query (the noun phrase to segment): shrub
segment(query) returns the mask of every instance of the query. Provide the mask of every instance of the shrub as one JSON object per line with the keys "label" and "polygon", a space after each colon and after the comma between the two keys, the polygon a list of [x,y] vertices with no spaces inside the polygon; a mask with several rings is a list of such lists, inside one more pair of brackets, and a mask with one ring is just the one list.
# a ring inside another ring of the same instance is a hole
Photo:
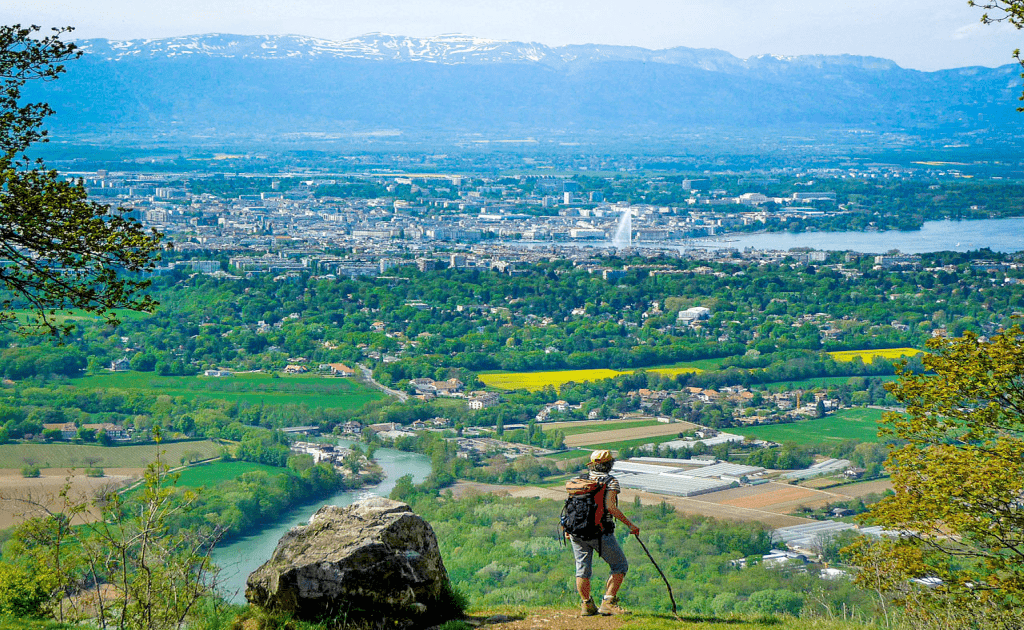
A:
{"label": "shrub", "polygon": [[41,472],[40,468],[36,465],[26,465],[21,469],[21,473],[24,478],[37,478],[41,476]]}

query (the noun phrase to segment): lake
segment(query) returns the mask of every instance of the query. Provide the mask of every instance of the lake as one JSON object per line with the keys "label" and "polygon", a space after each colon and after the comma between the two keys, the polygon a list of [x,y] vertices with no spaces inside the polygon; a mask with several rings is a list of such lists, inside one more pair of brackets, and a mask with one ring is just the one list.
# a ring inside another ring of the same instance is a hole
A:
{"label": "lake", "polygon": [[880,254],[895,249],[907,254],[916,254],[943,251],[965,252],[988,247],[996,252],[1009,253],[1024,251],[1024,218],[957,221],[928,221],[917,231],[768,233],[724,235],[721,241],[704,242],[696,241],[693,245],[705,248],[753,248],[763,250],[788,250],[795,247],[804,247],[827,251],[851,251]]}
{"label": "lake", "polygon": [[[894,249],[906,254],[917,254],[942,251],[966,252],[987,247],[997,252],[1010,253],[1024,251],[1024,218],[1013,218],[954,221],[927,221],[918,231],[838,232],[812,232],[792,233],[786,232],[738,233],[703,239],[689,239],[681,241],[645,242],[634,243],[634,247],[688,251],[696,249],[754,248],[760,250],[786,251],[798,247],[827,251],[848,251],[882,254]],[[564,241],[556,242],[508,241],[506,245],[530,248],[572,247],[605,249],[614,247],[611,241]]]}
{"label": "lake", "polygon": [[416,483],[422,482],[430,473],[431,462],[428,456],[389,449],[378,448],[373,457],[385,471],[386,476],[384,481],[375,486],[341,492],[322,501],[297,507],[290,510],[274,523],[259,532],[216,547],[212,556],[214,563],[221,569],[218,579],[218,590],[232,603],[244,603],[245,582],[251,573],[270,558],[280,538],[294,526],[306,524],[311,516],[324,505],[349,505],[362,498],[373,496],[388,496],[399,477],[410,473]]}

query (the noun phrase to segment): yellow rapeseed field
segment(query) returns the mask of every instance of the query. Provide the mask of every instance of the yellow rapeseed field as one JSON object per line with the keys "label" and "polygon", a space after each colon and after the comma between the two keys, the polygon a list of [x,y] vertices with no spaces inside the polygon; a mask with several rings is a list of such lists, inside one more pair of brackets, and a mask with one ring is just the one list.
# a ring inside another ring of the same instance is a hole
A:
{"label": "yellow rapeseed field", "polygon": [[[636,370],[629,370],[621,371],[609,369],[582,369],[559,371],[480,374],[479,378],[486,386],[506,390],[525,389],[531,391],[536,391],[550,385],[557,389],[569,382],[581,382],[612,378],[620,375],[632,373]],[[669,367],[667,368],[650,368],[645,371],[673,376],[682,373],[691,373],[700,372],[699,368],[685,367]]]}
{"label": "yellow rapeseed field", "polygon": [[914,356],[923,352],[917,349],[903,347],[905,348],[896,348],[869,350],[843,351],[837,351],[827,353],[836,361],[847,362],[851,361],[856,357],[860,357],[864,363],[869,363],[876,357],[880,357],[886,359],[895,359]]}

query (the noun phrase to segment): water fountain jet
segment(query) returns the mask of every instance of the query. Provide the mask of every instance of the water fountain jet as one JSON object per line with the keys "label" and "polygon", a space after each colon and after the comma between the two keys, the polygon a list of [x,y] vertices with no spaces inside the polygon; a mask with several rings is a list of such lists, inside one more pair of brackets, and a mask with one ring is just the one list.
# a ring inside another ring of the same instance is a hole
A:
{"label": "water fountain jet", "polygon": [[623,211],[618,223],[612,239],[612,245],[619,249],[631,247],[632,243],[632,209],[627,207]]}

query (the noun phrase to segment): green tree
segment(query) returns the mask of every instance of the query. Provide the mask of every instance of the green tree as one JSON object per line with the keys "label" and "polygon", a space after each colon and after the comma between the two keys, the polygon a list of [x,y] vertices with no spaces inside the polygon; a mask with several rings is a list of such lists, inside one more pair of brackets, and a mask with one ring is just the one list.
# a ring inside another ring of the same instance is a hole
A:
{"label": "green tree", "polygon": [[137,295],[150,281],[127,275],[151,269],[161,236],[155,232],[146,233],[139,223],[120,211],[88,201],[83,185],[64,180],[56,171],[45,169],[42,161],[26,155],[30,145],[48,140],[41,122],[54,111],[45,103],[24,103],[22,88],[30,81],[54,81],[65,69],[63,63],[81,55],[74,44],[60,39],[70,28],[55,29],[48,37],[33,37],[40,27],[0,26],[0,255],[11,263],[0,267],[0,285],[9,290],[0,301],[0,323],[15,323],[14,309],[29,309],[34,315],[18,328],[23,332],[44,332],[57,336],[69,333],[73,325],[57,319],[57,311],[75,308],[102,315],[112,325],[119,322],[112,308],[151,310],[156,306],[151,297]]}
{"label": "green tree", "polygon": [[[969,623],[971,627],[1020,628],[1024,613],[1024,512],[1021,508],[1024,495],[1024,343],[1021,327],[1015,326],[983,342],[971,332],[955,340],[934,339],[928,344],[933,353],[923,359],[931,374],[903,373],[889,389],[906,408],[906,414],[887,414],[887,434],[903,445],[891,452],[885,466],[891,471],[894,494],[876,504],[870,511],[872,521],[887,528],[904,532],[905,536],[859,553],[864,564],[882,568],[863,575],[884,575],[890,593],[907,602],[910,612],[933,624],[956,610],[958,623]],[[908,578],[941,578],[940,587],[909,593],[904,588]]]}

